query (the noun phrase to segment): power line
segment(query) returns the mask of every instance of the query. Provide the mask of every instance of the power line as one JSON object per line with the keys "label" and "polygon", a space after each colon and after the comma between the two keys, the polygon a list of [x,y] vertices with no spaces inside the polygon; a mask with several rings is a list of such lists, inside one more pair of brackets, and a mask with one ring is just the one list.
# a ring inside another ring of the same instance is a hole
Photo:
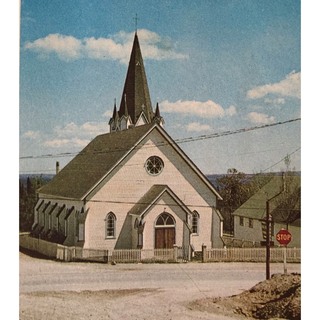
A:
{"label": "power line", "polygon": [[[269,150],[264,150],[253,152],[244,153],[240,153],[234,154],[238,156],[245,155],[260,153],[265,153],[269,152],[273,150],[279,150],[277,149],[267,149]],[[123,167],[124,166],[128,167],[143,166],[143,164],[136,162],[138,163],[124,164],[119,164],[119,167]],[[280,160],[266,169],[265,169],[260,172],[264,172],[270,169],[283,161],[286,157],[285,157]],[[20,173],[43,173],[38,170],[30,171],[20,171]],[[56,172],[56,169],[49,168],[51,169],[43,169],[44,171],[49,172]],[[294,151],[288,154],[287,156],[289,156],[293,154],[301,149],[301,146]],[[93,172],[93,170],[86,170],[86,172]],[[98,163],[96,162],[97,165],[99,165],[99,161]],[[101,161],[101,164],[105,162]],[[78,172],[77,170],[74,171]]]}
{"label": "power line", "polygon": [[243,128],[232,131],[226,131],[219,133],[215,133],[206,135],[202,135],[197,137],[193,137],[180,139],[175,140],[176,143],[183,143],[188,142],[208,139],[231,135],[241,133],[267,128],[275,126],[293,122],[302,120],[300,119],[302,118],[298,118],[294,119],[288,120],[285,121],[268,124],[246,128]]}
{"label": "power line", "polygon": [[[236,134],[248,132],[252,131],[290,123],[301,120],[301,118],[295,118],[297,119],[292,119],[280,122],[279,122],[246,128],[243,128],[231,131],[230,130],[222,132],[192,137],[183,138],[174,140],[175,143],[179,144],[197,141],[202,140],[217,138]],[[31,159],[47,158],[60,157],[71,157],[80,154],[80,152],[63,152],[65,153],[51,154],[23,156],[19,157],[20,160]],[[89,152],[95,154],[125,151],[130,149],[126,149],[116,148],[112,150],[97,151]],[[151,145],[146,145],[142,147],[154,147],[167,145],[169,144],[166,140],[157,144]],[[84,152],[81,154],[85,154]]]}
{"label": "power line", "polygon": [[298,148],[289,154],[288,154],[280,160],[274,164],[267,168],[262,171],[263,172],[264,172],[272,168],[283,161],[284,161],[287,156],[290,156],[296,152],[302,149],[301,148],[300,146],[299,148]]}
{"label": "power line", "polygon": [[[93,199],[85,201],[88,203],[90,202],[93,203],[100,203],[119,204],[123,204],[130,205],[131,207],[135,205],[156,206],[165,207],[166,205],[162,203],[155,203],[151,204],[150,202],[135,201],[105,200],[91,200]],[[217,209],[216,207],[208,205],[202,205],[184,204],[185,207],[190,208],[210,208]],[[265,210],[265,206],[258,206],[256,207],[241,207],[242,210],[258,210],[262,209]],[[60,197],[58,196],[53,199],[56,200],[64,200],[62,201],[70,200],[74,201],[75,200],[80,200],[75,198],[67,197]],[[291,211],[294,209],[290,208],[282,208],[278,210],[285,211]],[[170,204],[170,207],[181,207],[181,205],[179,204]],[[52,202],[53,206],[54,202]]]}

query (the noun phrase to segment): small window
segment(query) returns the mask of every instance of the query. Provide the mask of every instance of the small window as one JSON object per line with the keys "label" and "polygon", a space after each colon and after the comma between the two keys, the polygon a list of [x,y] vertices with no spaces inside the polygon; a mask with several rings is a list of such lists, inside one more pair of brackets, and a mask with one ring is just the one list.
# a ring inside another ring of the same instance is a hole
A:
{"label": "small window", "polygon": [[69,226],[68,219],[65,219],[64,222],[64,234],[67,238],[68,234],[68,228]]}
{"label": "small window", "polygon": [[109,212],[105,220],[105,237],[108,238],[115,238],[116,234],[116,216],[113,214],[115,213]]}
{"label": "small window", "polygon": [[52,214],[49,214],[48,229],[51,230],[52,228]]}
{"label": "small window", "polygon": [[240,226],[243,226],[244,224],[244,217],[240,217]]}
{"label": "small window", "polygon": [[251,218],[249,218],[249,227],[252,228],[253,228],[253,219]]}
{"label": "small window", "polygon": [[138,242],[137,247],[141,249],[143,246],[143,233],[138,233]]}
{"label": "small window", "polygon": [[198,234],[199,232],[199,215],[195,210],[192,215],[192,233],[194,234]]}
{"label": "small window", "polygon": [[78,241],[84,241],[84,225],[83,223],[79,223],[78,228]]}
{"label": "small window", "polygon": [[58,231],[60,231],[60,227],[59,216],[56,216],[56,224]]}

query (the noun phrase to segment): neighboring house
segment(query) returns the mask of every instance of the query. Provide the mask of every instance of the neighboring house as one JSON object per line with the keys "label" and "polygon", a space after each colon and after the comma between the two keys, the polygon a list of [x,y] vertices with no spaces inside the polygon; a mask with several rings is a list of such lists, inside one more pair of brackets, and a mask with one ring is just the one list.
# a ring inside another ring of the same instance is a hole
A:
{"label": "neighboring house", "polygon": [[266,241],[266,216],[267,200],[269,203],[269,212],[272,218],[272,222],[270,225],[271,239],[276,247],[279,243],[275,240],[275,236],[280,229],[288,229],[292,235],[292,240],[288,246],[291,247],[301,247],[301,195],[301,177],[294,175],[288,175],[286,176],[275,176],[241,206],[233,212],[234,220],[234,239],[241,240],[248,242],[252,241],[256,246]]}
{"label": "neighboring house", "polygon": [[141,248],[145,249],[181,247],[189,252],[190,248],[200,252],[203,243],[209,247],[222,247],[222,217],[216,208],[217,200],[222,198],[206,177],[178,146],[162,127],[164,119],[160,116],[159,105],[153,113],[137,34],[135,34],[133,46],[119,112],[115,106],[112,118],[109,122],[110,133],[99,135],[93,140],[47,184],[38,190],[39,199],[35,209],[35,218],[33,233],[70,246],[105,250]]}

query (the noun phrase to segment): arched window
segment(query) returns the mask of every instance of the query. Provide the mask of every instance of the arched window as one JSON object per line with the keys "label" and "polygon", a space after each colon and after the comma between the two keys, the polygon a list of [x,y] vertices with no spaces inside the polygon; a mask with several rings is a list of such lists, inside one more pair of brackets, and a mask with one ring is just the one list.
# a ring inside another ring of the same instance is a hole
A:
{"label": "arched window", "polygon": [[116,216],[114,215],[115,214],[111,212],[107,214],[105,221],[105,237],[108,238],[115,238],[116,236]]}
{"label": "arched window", "polygon": [[169,214],[164,212],[158,218],[156,222],[156,226],[160,227],[163,226],[175,226],[175,222],[173,217]]}
{"label": "arched window", "polygon": [[200,217],[197,211],[194,211],[192,214],[192,233],[195,234],[199,234],[199,219]]}

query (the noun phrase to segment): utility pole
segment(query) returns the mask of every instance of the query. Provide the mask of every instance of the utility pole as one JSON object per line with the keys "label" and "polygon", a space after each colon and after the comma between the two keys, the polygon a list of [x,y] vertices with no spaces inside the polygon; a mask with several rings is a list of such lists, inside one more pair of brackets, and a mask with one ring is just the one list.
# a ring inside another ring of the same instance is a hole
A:
{"label": "utility pole", "polygon": [[270,201],[271,201],[276,198],[284,192],[286,191],[285,176],[283,173],[282,178],[282,189],[281,191],[270,198],[266,200],[266,280],[270,279],[270,248],[271,244],[270,233],[270,229],[271,231],[270,225],[272,218],[270,214],[270,209],[269,205]]}
{"label": "utility pole", "polygon": [[269,204],[269,200],[267,200],[266,203],[266,278],[267,280],[270,279],[270,219]]}

